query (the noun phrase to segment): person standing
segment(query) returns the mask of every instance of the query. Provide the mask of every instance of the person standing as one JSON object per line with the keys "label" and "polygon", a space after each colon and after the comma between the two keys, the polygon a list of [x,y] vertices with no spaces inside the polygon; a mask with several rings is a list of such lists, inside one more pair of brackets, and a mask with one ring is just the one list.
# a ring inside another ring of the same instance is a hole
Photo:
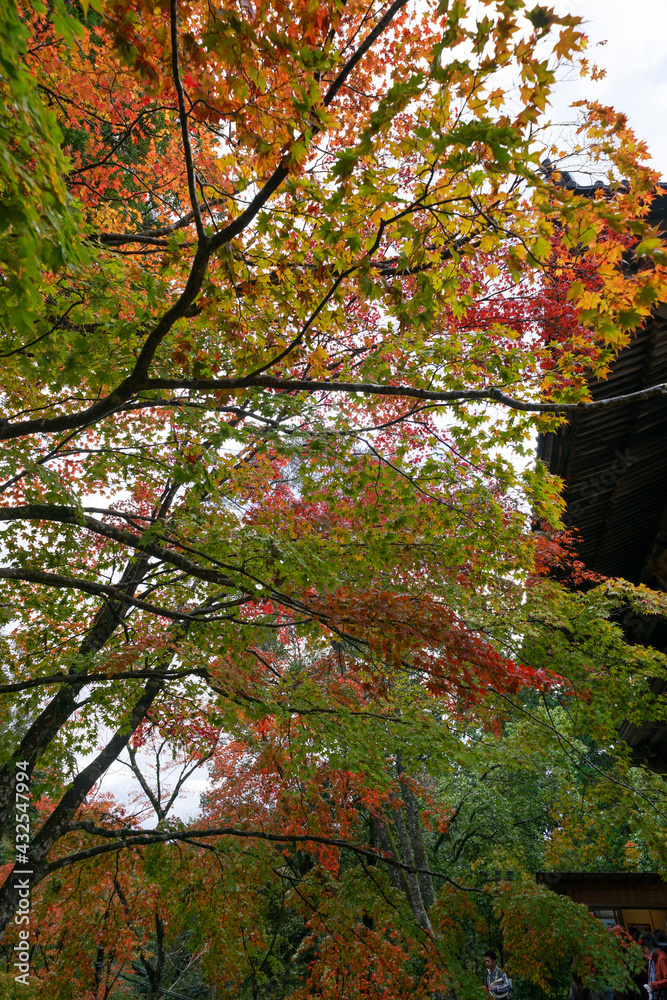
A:
{"label": "person standing", "polygon": [[484,979],[484,985],[489,995],[497,1000],[513,1000],[513,982],[497,964],[497,954],[492,950],[487,950],[484,955],[486,969]]}
{"label": "person standing", "polygon": [[648,986],[651,994],[661,1000],[667,1000],[667,953],[661,949],[653,935],[648,933],[643,933],[640,937],[640,944],[648,963]]}

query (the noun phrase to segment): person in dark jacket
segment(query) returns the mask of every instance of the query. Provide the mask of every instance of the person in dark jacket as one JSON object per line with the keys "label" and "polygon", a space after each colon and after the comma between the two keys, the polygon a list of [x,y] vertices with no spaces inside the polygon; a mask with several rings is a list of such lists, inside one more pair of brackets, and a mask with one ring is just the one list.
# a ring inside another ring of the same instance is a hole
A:
{"label": "person in dark jacket", "polygon": [[487,950],[484,957],[485,959],[486,970],[484,980],[484,985],[489,995],[497,1000],[513,1000],[513,982],[497,964],[497,954],[492,950]]}

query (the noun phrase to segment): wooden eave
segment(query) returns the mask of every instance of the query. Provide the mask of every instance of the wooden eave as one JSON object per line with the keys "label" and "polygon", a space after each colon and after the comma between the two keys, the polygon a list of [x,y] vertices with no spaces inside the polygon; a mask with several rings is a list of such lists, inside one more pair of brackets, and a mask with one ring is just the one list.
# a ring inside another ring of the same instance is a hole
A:
{"label": "wooden eave", "polygon": [[[538,437],[537,456],[564,482],[565,524],[579,532],[578,553],[587,567],[606,576],[623,578],[634,584],[643,583],[657,590],[667,590],[667,396],[660,396],[577,413],[556,432]],[[591,397],[597,400],[624,396],[667,381],[667,304],[659,305],[618,356],[607,379],[590,381]],[[618,734],[633,747],[635,760],[661,773],[667,773],[667,719],[638,726],[623,721]],[[634,615],[625,629],[627,640],[667,651],[667,619]],[[652,221],[667,229],[667,193],[657,200]],[[667,688],[665,681],[653,681],[652,691],[657,696]]]}

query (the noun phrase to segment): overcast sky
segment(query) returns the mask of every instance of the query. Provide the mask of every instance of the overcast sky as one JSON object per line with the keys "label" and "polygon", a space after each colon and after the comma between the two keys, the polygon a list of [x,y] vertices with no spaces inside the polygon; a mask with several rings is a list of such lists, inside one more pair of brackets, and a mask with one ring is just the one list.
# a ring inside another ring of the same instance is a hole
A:
{"label": "overcast sky", "polygon": [[596,99],[625,113],[637,136],[647,143],[656,168],[667,181],[667,0],[553,0],[557,10],[579,15],[584,18],[591,45],[589,51],[591,60],[608,71],[606,78],[596,83],[589,80],[559,86],[559,103],[584,98]]}

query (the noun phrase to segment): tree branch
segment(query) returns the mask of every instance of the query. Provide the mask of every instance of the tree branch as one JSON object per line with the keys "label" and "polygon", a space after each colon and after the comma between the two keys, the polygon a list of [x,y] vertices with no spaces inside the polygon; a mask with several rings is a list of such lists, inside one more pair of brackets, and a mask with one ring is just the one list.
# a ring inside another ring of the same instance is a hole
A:
{"label": "tree branch", "polygon": [[398,12],[407,5],[408,0],[395,0],[386,13],[353,54],[342,69],[330,87],[323,100],[323,104],[328,107],[350,75],[352,71],[379,36],[390,23]]}
{"label": "tree branch", "polygon": [[196,616],[167,609],[130,596],[115,586],[97,584],[84,579],[32,569],[0,568],[0,579],[15,580],[58,588],[74,589],[95,596],[108,596],[119,603],[131,605],[156,615],[180,622],[192,622],[202,620]]}
{"label": "tree branch", "polygon": [[208,673],[205,668],[193,668],[175,671],[157,672],[148,668],[135,671],[123,671],[116,673],[85,674],[81,673],[58,674],[32,678],[14,683],[0,684],[0,695],[28,690],[35,687],[74,683],[78,685],[86,686],[90,684],[135,679],[146,679],[152,676],[162,680],[175,679],[181,679],[188,676],[198,676],[207,677]]}
{"label": "tree branch", "polygon": [[526,401],[508,395],[498,388],[442,391],[406,386],[360,382],[339,382],[319,380],[282,378],[275,376],[262,375],[258,376],[221,379],[147,379],[141,386],[141,390],[171,390],[210,391],[215,390],[232,391],[244,388],[267,388],[282,392],[315,391],[355,393],[408,398],[451,404],[459,404],[467,402],[492,402],[518,411],[542,413],[564,413],[585,412],[661,396],[667,396],[667,383],[661,383],[633,393],[597,400],[591,400],[571,403]]}
{"label": "tree branch", "polygon": [[486,894],[486,890],[463,886],[444,873],[415,867],[375,851],[363,848],[342,839],[306,834],[274,834],[259,830],[245,830],[232,827],[167,831],[121,828],[113,830],[95,826],[91,821],[80,821],[70,824],[69,830],[81,830],[96,836],[113,839],[120,842],[99,845],[56,860],[47,865],[46,874],[50,874],[60,868],[104,854],[130,847],[173,841],[197,840],[204,838],[231,836],[243,839],[263,840],[272,843],[306,844],[311,843],[337,847],[351,852],[361,857],[383,862],[412,874],[421,874],[442,879],[460,890]]}
{"label": "tree branch", "polygon": [[[289,168],[284,159],[240,215],[211,238],[206,238],[198,211],[198,202],[190,148],[184,99],[181,86],[179,97],[179,107],[193,213],[200,237],[198,247],[184,290],[174,303],[163,315],[145,341],[136,361],[133,371],[110,393],[87,409],[76,414],[66,414],[56,417],[25,421],[12,425],[7,421],[0,422],[0,440],[7,440],[35,433],[47,433],[73,429],[103,418],[119,406],[128,401],[142,387],[157,349],[176,321],[186,315],[201,289],[211,255],[243,232],[288,176]],[[407,5],[408,0],[395,0],[386,13],[344,65],[322,102],[328,107],[355,67],[402,7]],[[177,0],[171,0],[172,65],[178,93],[178,62],[175,12]],[[311,136],[320,131],[320,126],[314,125]]]}
{"label": "tree branch", "polygon": [[[173,566],[185,573],[196,578],[222,586],[240,589],[232,578],[223,574],[219,570],[202,567],[179,553],[143,539],[142,535],[132,533],[81,513],[77,508],[53,504],[32,504],[0,508],[0,521],[25,520],[40,520],[68,524],[74,527],[84,528],[118,543],[144,553]],[[225,566],[224,568],[235,571],[236,567]],[[8,575],[9,579],[14,570],[7,570]],[[14,578],[21,579],[19,570]],[[94,591],[101,593],[107,591]]]}
{"label": "tree branch", "polygon": [[184,155],[190,200],[197,233],[200,243],[207,243],[208,241],[201,216],[197,192],[192,150],[190,141],[184,91],[180,76],[178,48],[178,0],[171,0],[170,9],[170,23],[172,58],[172,73],[174,84],[177,94]]}

